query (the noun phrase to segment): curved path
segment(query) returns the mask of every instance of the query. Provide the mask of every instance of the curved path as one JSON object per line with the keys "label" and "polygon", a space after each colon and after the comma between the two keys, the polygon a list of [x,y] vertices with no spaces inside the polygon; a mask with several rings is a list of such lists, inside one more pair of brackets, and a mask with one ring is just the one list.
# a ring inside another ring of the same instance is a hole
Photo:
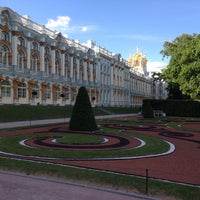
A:
{"label": "curved path", "polygon": [[20,174],[19,173],[15,173],[0,171],[1,188],[0,186],[1,199],[6,200],[16,199],[23,200],[64,200],[68,199],[73,200],[87,200],[91,199],[100,200],[105,199],[103,200],[108,200],[112,199],[117,200],[155,200],[157,199],[143,195],[139,195],[134,193],[130,193],[117,190],[114,190],[86,185],[80,184],[54,179],[40,177]]}
{"label": "curved path", "polygon": [[[63,160],[55,159],[50,161],[47,159],[33,158],[29,158],[31,160],[46,162],[51,162],[57,164],[87,168],[92,169],[102,170],[111,172],[128,174],[132,175],[145,176],[146,170],[147,168],[149,171],[149,176],[153,178],[172,181],[183,183],[196,185],[200,185],[200,143],[200,133],[179,131],[171,128],[155,127],[146,127],[145,126],[136,128],[130,127],[119,127],[131,132],[159,137],[159,138],[167,140],[172,143],[176,146],[176,150],[172,153],[164,156],[145,158],[136,159],[112,160],[89,160],[91,161],[83,160]],[[40,128],[12,131],[0,132],[0,136],[20,134],[25,134],[37,132],[50,131],[53,127],[44,127]],[[0,156],[8,156],[13,158],[20,158],[15,155],[6,155],[0,154]],[[63,125],[55,126],[55,128],[61,127],[62,129]],[[22,159],[27,159],[27,158],[19,157]]]}

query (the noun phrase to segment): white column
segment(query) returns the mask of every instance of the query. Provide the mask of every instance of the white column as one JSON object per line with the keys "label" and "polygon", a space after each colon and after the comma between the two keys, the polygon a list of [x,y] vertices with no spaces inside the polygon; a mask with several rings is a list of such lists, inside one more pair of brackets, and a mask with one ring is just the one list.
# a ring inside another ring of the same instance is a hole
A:
{"label": "white column", "polygon": [[44,62],[44,45],[41,45],[40,48],[40,71],[43,72],[45,71]]}
{"label": "white column", "polygon": [[12,51],[13,49],[12,58],[12,64],[13,66],[17,66],[17,36],[14,35],[12,38]]}
{"label": "white column", "polygon": [[113,74],[114,70],[113,69],[113,65],[111,65],[110,68],[110,77],[111,85],[113,85]]}
{"label": "white column", "polygon": [[99,76],[101,76],[101,72],[100,69],[101,65],[100,61],[97,62],[96,73],[96,78],[97,76],[96,81],[99,82],[101,81],[101,77]]}
{"label": "white column", "polygon": [[29,41],[27,41],[27,69],[30,69],[30,57],[31,59],[30,48],[31,42]]}
{"label": "white column", "polygon": [[80,79],[79,75],[80,77],[79,73],[80,75],[80,61],[77,57],[77,63],[76,61],[77,67],[77,77],[78,81]]}
{"label": "white column", "polygon": [[84,68],[83,71],[84,69],[84,81],[87,81],[87,76],[88,78],[87,73],[87,61],[84,60],[83,64]]}
{"label": "white column", "polygon": [[61,54],[61,76],[64,76],[65,74],[65,54],[63,54],[65,53]]}
{"label": "white column", "polygon": [[90,81],[93,82],[94,81],[93,78],[94,80],[93,75],[93,64],[89,62],[90,74]]}
{"label": "white column", "polygon": [[55,51],[56,50],[52,49],[51,54],[52,64],[51,62],[52,66],[52,74],[55,74]]}
{"label": "white column", "polygon": [[71,56],[70,59],[70,78],[74,77],[73,76],[73,56]]}

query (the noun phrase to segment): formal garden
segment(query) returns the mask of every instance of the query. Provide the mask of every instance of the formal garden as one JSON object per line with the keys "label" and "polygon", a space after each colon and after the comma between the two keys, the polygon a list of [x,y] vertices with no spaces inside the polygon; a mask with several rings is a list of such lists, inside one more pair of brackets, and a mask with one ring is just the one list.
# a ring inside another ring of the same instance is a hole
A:
{"label": "formal garden", "polygon": [[[88,105],[80,105],[77,101],[76,112],[72,109],[70,122],[50,125],[25,127],[21,128],[0,130],[0,169],[6,170],[16,171],[35,175],[56,177],[64,180],[68,179],[77,182],[84,182],[90,184],[140,193],[162,198],[166,196],[181,199],[199,199],[200,193],[200,167],[200,161],[199,157],[200,145],[200,119],[195,117],[159,116],[151,116],[144,117],[140,114],[130,117],[123,117],[94,120],[94,110]],[[152,108],[147,112],[153,112]],[[85,102],[81,98],[81,103]],[[85,112],[88,117],[84,116]]]}

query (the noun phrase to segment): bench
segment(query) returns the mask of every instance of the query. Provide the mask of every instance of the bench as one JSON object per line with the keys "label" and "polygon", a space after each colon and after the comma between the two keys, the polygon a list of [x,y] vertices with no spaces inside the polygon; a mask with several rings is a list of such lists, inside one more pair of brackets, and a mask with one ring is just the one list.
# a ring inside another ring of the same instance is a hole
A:
{"label": "bench", "polygon": [[153,110],[154,116],[166,116],[166,112],[165,114],[162,110]]}

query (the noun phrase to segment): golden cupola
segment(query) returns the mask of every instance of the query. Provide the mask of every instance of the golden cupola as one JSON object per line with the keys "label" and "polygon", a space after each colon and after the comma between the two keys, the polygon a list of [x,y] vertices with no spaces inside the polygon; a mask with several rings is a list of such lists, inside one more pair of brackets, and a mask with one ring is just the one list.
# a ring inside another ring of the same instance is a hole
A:
{"label": "golden cupola", "polygon": [[143,55],[141,51],[140,53],[137,47],[137,50],[135,54],[134,55],[130,55],[128,59],[128,62],[131,63],[132,67],[133,70],[136,71],[141,72],[139,73],[146,74],[147,72],[147,60],[145,56],[146,55]]}

